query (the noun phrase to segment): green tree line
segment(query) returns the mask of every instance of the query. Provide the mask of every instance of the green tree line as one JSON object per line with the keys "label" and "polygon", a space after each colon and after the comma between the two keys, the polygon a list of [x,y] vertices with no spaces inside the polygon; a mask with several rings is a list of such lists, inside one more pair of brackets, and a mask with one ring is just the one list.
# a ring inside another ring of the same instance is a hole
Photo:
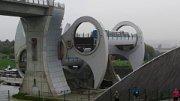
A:
{"label": "green tree line", "polygon": [[[9,41],[8,39],[4,41],[1,41],[0,39],[0,54],[4,54],[9,56],[11,58],[9,59],[14,59],[14,43],[15,43],[13,39],[13,41]],[[159,52],[155,51],[153,47],[147,44],[145,44],[145,55],[144,60],[149,60],[159,55]]]}
{"label": "green tree line", "polygon": [[[4,41],[1,41],[0,39],[0,67],[8,67],[6,66],[10,65],[14,67],[15,65],[15,61],[12,59],[16,58],[14,56],[14,43],[16,42],[12,41],[9,41],[8,39]],[[160,53],[156,51],[155,50],[153,47],[147,44],[145,44],[145,55],[144,60],[145,62],[150,60],[155,57],[159,55]],[[122,65],[127,65],[129,64],[125,62],[124,61]],[[3,58],[4,57],[6,58]]]}
{"label": "green tree line", "polygon": [[153,47],[147,44],[145,44],[145,50],[144,61],[148,61],[161,54],[159,53],[161,52],[156,51]]}
{"label": "green tree line", "polygon": [[0,39],[0,54],[2,55],[3,54],[9,56],[10,59],[14,59],[14,43],[15,43],[13,39],[13,41],[9,41],[8,39],[4,41],[1,41]]}

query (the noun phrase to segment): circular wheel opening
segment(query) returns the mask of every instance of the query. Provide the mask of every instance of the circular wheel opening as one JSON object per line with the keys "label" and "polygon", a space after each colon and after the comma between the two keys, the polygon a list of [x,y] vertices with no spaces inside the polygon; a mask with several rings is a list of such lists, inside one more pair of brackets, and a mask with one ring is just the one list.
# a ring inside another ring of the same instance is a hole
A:
{"label": "circular wheel opening", "polygon": [[[124,51],[129,51],[136,47],[137,42],[138,38],[137,32],[133,27],[126,25],[128,26],[122,26],[118,29],[116,33],[118,33],[110,38],[111,39],[116,40],[114,39],[119,40],[120,40],[124,42],[123,44],[116,45],[117,48]],[[113,39],[114,36],[115,36],[117,37]]]}
{"label": "circular wheel opening", "polygon": [[92,24],[88,22],[84,22],[80,24],[77,28],[75,32],[74,39],[74,45],[77,51],[82,54],[90,54],[95,51],[98,46],[99,40],[98,41],[99,35],[99,33],[96,27]]}

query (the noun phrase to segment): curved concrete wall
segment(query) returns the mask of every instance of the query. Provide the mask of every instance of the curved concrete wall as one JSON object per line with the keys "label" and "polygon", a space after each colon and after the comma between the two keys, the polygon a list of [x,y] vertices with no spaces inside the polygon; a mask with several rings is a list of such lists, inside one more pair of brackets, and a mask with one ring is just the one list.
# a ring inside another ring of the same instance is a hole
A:
{"label": "curved concrete wall", "polygon": [[[180,69],[179,65],[180,57],[180,47],[179,47],[160,56],[147,63],[137,70],[130,74],[110,88],[106,90],[103,94],[98,97],[97,97],[95,101],[114,101],[113,98],[113,94],[117,89],[120,93],[120,99],[124,101],[128,101],[128,90],[129,88],[133,88],[135,84],[140,90],[142,95],[139,96],[142,98],[144,98],[144,90],[146,90],[146,94],[149,99],[154,99],[158,97],[156,96],[160,97],[160,93],[157,96],[157,91],[163,93],[163,97],[169,97],[169,93],[168,90],[171,92],[175,87],[180,88],[180,78],[179,80],[180,74]],[[131,98],[132,100],[132,95]]]}
{"label": "curved concrete wall", "polygon": [[[26,50],[26,41],[24,29],[21,21],[20,20],[16,31],[15,40],[15,50],[14,48],[15,52],[15,58],[16,62],[16,66],[19,70],[19,61],[21,53],[25,48]],[[19,72],[21,77],[24,77],[23,73],[20,71]]]}
{"label": "curved concrete wall", "polygon": [[47,70],[48,71],[47,76],[50,80],[49,83],[52,83],[52,87],[53,87],[57,95],[63,95],[65,93],[69,93],[71,92],[69,86],[67,84],[65,76],[63,70],[63,66],[62,68],[61,62],[58,58],[58,43],[61,35],[62,29],[59,27],[61,27],[61,23],[63,19],[64,12],[60,9],[55,9],[54,11],[54,15],[53,15],[49,24],[49,27],[48,32],[45,39],[44,37],[44,39],[46,50],[44,53],[45,55],[44,59],[45,59],[44,63],[45,67]]}

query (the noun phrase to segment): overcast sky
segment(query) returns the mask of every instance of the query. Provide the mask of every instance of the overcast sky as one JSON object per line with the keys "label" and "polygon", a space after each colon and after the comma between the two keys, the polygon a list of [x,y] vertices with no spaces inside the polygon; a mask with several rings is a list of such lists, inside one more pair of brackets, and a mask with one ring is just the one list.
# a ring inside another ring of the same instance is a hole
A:
{"label": "overcast sky", "polygon": [[[180,0],[58,0],[65,4],[65,14],[63,22],[63,27],[68,21],[68,23],[72,23],[78,18],[82,16],[91,16],[95,18],[103,24],[105,28],[111,30],[118,22],[125,21],[131,21],[138,25],[141,29],[143,32],[145,40],[159,40],[157,39],[166,40],[180,40]],[[19,18],[12,17],[0,16],[0,40],[3,40],[8,39],[13,40],[15,35],[16,28],[19,20]]]}

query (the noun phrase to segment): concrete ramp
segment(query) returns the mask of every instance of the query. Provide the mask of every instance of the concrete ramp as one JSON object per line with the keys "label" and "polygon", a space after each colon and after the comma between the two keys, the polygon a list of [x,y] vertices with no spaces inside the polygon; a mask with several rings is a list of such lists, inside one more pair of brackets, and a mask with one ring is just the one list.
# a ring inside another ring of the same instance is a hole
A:
{"label": "concrete ramp", "polygon": [[172,90],[177,87],[178,88],[180,89],[180,47],[163,54],[147,63],[140,68],[135,71],[127,76],[119,82],[115,84],[110,88],[108,89],[102,94],[95,99],[95,101],[114,101],[113,96],[113,95],[116,90],[118,90],[120,94],[120,101],[128,101],[133,99],[132,92],[132,88],[136,85],[139,89],[140,87],[140,98],[143,99],[146,97],[148,100],[152,99],[163,98],[167,97],[172,96]]}

